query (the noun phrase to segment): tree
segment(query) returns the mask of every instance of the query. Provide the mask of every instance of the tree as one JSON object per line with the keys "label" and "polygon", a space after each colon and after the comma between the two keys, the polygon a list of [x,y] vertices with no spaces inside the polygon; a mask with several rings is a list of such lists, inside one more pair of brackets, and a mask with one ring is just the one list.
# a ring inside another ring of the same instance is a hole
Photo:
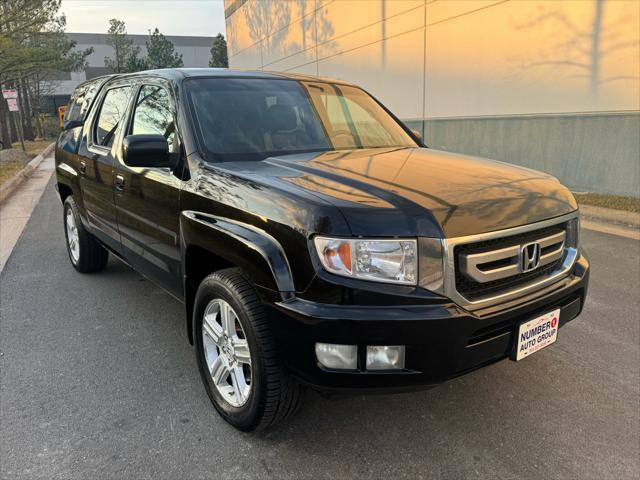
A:
{"label": "tree", "polygon": [[637,49],[640,45],[636,35],[619,38],[624,34],[623,27],[633,28],[632,17],[623,11],[616,19],[606,14],[607,0],[593,0],[592,19],[581,24],[564,11],[562,2],[552,3],[546,8],[538,8],[539,12],[529,22],[515,26],[522,29],[537,28],[546,24],[555,27],[554,37],[556,41],[540,47],[536,54],[538,58],[533,61],[522,64],[521,69],[542,68],[555,75],[562,74],[568,77],[584,79],[588,81],[589,91],[595,97],[603,84],[613,82],[628,81],[637,88],[638,75],[606,75],[602,68],[602,62],[615,52],[622,50]]}
{"label": "tree", "polygon": [[[0,5],[0,86],[18,89],[19,103],[22,108],[23,121],[27,133],[32,132],[31,109],[40,103],[39,93],[44,85],[47,74],[58,71],[73,71],[83,68],[86,63],[86,57],[92,53],[93,49],[89,49],[79,52],[75,50],[75,43],[67,38],[64,33],[66,22],[64,15],[59,12],[61,0],[1,0]],[[5,100],[0,95],[0,135],[6,148],[10,148],[10,141],[8,108]]]}
{"label": "tree", "polygon": [[146,42],[147,54],[146,63],[148,68],[174,68],[183,66],[182,54],[175,52],[175,48],[172,42],[165,37],[156,27],[153,32],[149,31],[149,38]]}
{"label": "tree", "polygon": [[146,69],[146,63],[143,59],[139,58],[140,51],[140,47],[134,46],[133,41],[127,37],[125,22],[115,19],[109,19],[110,26],[107,33],[106,43],[114,49],[114,57],[105,57],[105,66],[116,73],[125,73],[138,71]]}
{"label": "tree", "polygon": [[209,62],[209,67],[219,67],[228,68],[228,63],[227,44],[224,36],[220,33],[213,38],[211,50],[211,58]]}

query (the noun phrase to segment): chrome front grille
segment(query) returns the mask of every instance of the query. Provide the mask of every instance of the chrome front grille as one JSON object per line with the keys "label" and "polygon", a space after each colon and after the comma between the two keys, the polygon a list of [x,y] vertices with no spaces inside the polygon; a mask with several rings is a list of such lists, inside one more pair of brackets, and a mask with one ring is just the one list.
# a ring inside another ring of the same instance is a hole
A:
{"label": "chrome front grille", "polygon": [[542,222],[490,233],[443,240],[445,267],[444,294],[462,306],[472,310],[486,307],[515,299],[545,287],[565,276],[572,266],[577,256],[578,212]]}
{"label": "chrome front grille", "polygon": [[[461,274],[474,281],[481,284],[496,281],[541,268],[560,259],[563,253],[566,235],[563,224],[558,231],[549,235],[546,231],[534,232],[525,239],[519,240],[505,238],[503,244],[509,246],[499,247],[482,247],[473,249],[473,244],[467,245],[467,249],[461,252],[459,247],[456,252],[458,268]],[[536,247],[533,251],[538,252],[536,259],[526,258],[528,245]]]}

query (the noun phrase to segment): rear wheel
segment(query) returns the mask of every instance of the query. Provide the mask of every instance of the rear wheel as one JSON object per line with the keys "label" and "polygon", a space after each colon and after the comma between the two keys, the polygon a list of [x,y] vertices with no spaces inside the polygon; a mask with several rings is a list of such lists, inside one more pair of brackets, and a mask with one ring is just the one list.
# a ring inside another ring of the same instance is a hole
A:
{"label": "rear wheel", "polygon": [[205,277],[198,290],[194,308],[194,330],[198,365],[207,393],[215,408],[225,420],[240,430],[249,431],[264,429],[288,417],[294,413],[301,400],[303,387],[291,377],[280,363],[272,336],[269,330],[261,303],[253,287],[246,279],[240,269],[226,269]]}
{"label": "rear wheel", "polygon": [[70,261],[76,270],[83,273],[89,273],[101,270],[105,268],[108,258],[109,253],[83,226],[80,219],[77,206],[72,196],[68,196],[64,203],[64,220],[65,234],[67,249]]}

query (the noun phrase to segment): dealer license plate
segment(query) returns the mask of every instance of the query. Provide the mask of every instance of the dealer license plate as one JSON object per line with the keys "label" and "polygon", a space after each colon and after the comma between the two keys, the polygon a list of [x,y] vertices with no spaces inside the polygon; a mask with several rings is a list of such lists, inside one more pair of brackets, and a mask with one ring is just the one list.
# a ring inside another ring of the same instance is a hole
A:
{"label": "dealer license plate", "polygon": [[516,343],[515,360],[519,361],[544,348],[554,343],[557,339],[558,325],[560,314],[560,308],[540,316],[522,324],[520,326]]}

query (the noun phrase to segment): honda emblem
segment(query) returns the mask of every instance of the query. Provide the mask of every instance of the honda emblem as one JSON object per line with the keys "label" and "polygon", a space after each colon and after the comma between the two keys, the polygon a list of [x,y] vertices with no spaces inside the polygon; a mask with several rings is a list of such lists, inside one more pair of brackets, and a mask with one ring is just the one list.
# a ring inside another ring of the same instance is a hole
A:
{"label": "honda emblem", "polygon": [[540,244],[534,242],[522,246],[520,254],[520,264],[521,272],[528,272],[534,270],[538,267],[540,263],[541,249]]}

